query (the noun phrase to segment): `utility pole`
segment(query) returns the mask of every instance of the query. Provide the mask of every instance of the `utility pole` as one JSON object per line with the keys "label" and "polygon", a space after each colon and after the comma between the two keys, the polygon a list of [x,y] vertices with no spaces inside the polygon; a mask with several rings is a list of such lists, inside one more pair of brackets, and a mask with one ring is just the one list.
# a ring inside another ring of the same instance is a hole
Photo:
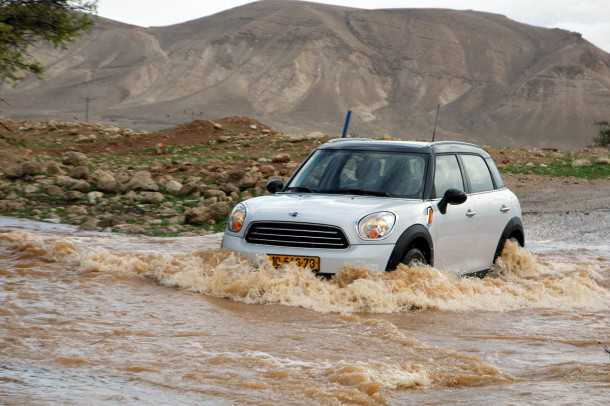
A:
{"label": "utility pole", "polygon": [[90,85],[96,78],[96,72],[97,71],[93,70],[91,76],[88,81],[87,80],[85,84],[86,88],[86,97],[83,98],[85,102],[85,122],[89,122],[90,118],[91,102],[97,99],[92,97],[91,96],[91,90]]}
{"label": "utility pole", "polygon": [[90,103],[96,99],[89,96],[88,96],[84,98],[86,107],[85,114],[85,121],[88,122],[89,122],[90,112]]}
{"label": "utility pole", "polygon": [[440,104],[438,104],[437,107],[436,115],[435,120],[433,134],[432,138],[432,142],[435,142],[436,135],[438,126],[440,110]]}

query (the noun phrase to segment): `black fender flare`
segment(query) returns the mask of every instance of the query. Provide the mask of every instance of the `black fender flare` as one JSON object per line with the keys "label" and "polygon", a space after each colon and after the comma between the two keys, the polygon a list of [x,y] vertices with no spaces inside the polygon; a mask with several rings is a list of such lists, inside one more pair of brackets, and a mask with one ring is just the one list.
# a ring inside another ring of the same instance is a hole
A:
{"label": "black fender flare", "polygon": [[432,267],[434,264],[434,247],[432,238],[427,228],[420,224],[416,224],[404,231],[397,241],[388,261],[386,268],[387,272],[395,269],[406,254],[414,241],[421,238],[425,240],[429,248],[428,256],[429,263]]}
{"label": "black fender flare", "polygon": [[501,256],[505,243],[512,235],[516,235],[518,243],[521,247],[525,247],[525,237],[523,225],[521,219],[518,217],[513,217],[508,223],[505,228],[503,232],[498,243],[496,251],[494,255],[494,261]]}

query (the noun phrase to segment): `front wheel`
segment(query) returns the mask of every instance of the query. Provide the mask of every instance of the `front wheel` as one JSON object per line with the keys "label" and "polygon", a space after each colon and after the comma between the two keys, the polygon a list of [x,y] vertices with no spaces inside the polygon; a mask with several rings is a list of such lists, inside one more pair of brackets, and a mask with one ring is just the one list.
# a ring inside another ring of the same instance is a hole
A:
{"label": "front wheel", "polygon": [[417,266],[428,265],[428,262],[423,252],[417,248],[411,248],[405,255],[402,260],[401,263],[409,267],[413,267]]}

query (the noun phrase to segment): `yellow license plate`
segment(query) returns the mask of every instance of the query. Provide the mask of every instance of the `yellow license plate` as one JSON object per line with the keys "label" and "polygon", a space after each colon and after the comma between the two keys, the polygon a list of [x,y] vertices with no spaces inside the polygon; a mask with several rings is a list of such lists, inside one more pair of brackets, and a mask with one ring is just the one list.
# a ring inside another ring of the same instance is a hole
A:
{"label": "yellow license plate", "polygon": [[270,259],[274,267],[278,268],[284,265],[289,264],[294,264],[301,268],[307,268],[313,271],[318,272],[320,271],[320,258],[318,257],[297,256],[275,255],[269,255],[269,259]]}

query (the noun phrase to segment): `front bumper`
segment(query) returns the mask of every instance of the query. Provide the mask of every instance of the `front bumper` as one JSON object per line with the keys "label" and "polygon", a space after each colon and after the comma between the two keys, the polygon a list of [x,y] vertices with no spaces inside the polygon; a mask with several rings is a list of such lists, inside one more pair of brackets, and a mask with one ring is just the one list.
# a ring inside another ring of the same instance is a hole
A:
{"label": "front bumper", "polygon": [[339,272],[347,265],[361,267],[365,267],[372,271],[385,271],[390,256],[394,248],[394,244],[381,244],[351,245],[346,249],[335,250],[314,248],[299,248],[252,244],[239,237],[225,234],[223,238],[222,247],[227,250],[234,251],[240,254],[246,258],[256,263],[265,259],[267,255],[285,255],[308,256],[320,257],[320,273],[327,274],[334,274]]}

